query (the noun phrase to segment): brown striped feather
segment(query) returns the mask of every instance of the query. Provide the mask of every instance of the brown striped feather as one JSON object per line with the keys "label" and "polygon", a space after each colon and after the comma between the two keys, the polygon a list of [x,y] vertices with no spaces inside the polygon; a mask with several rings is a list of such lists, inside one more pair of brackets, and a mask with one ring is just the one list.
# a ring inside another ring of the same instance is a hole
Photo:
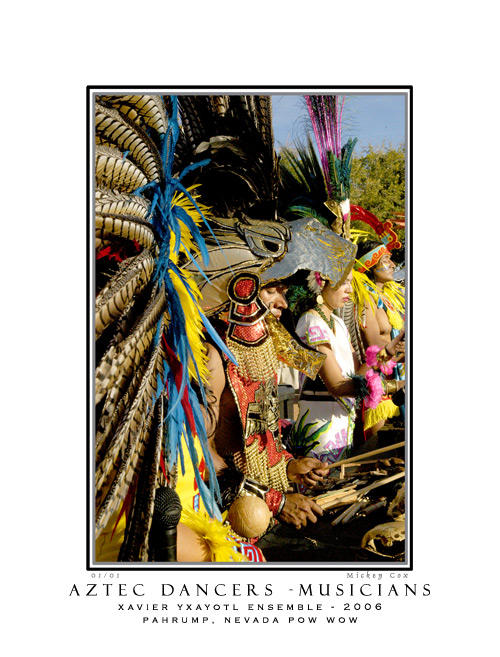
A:
{"label": "brown striped feather", "polygon": [[140,168],[149,181],[161,182],[163,178],[161,158],[157,148],[154,143],[140,127],[116,110],[96,103],[95,108],[95,130],[96,144],[101,144],[117,148],[122,151],[127,151],[127,157]]}
{"label": "brown striped feather", "polygon": [[116,347],[112,346],[107,352],[96,369],[95,378],[95,404],[99,403],[105,396],[107,392],[114,384],[117,379],[122,376],[127,376],[132,368],[139,365],[142,357],[146,352],[151,343],[154,336],[154,329],[150,329],[147,333],[131,337],[126,346],[120,352]]}
{"label": "brown striped feather", "polygon": [[143,247],[147,249],[156,256],[158,252],[158,248],[156,244],[155,234],[151,226],[146,222],[138,220],[132,216],[122,214],[116,215],[109,213],[105,215],[101,214],[95,214],[95,229],[96,239],[107,240],[111,237],[116,237],[136,242]]}
{"label": "brown striped feather", "polygon": [[154,509],[155,494],[162,478],[160,463],[161,450],[163,445],[163,394],[159,399],[155,416],[155,421],[145,441],[146,445],[143,460],[138,476],[138,483],[136,493],[131,511],[124,541],[120,553],[120,560],[138,562],[147,561],[149,554],[149,537]]}
{"label": "brown striped feather", "polygon": [[101,95],[96,98],[97,102],[104,102],[112,106],[129,119],[134,122],[140,125],[146,125],[151,128],[159,134],[165,134],[168,126],[168,122],[163,101],[160,95]]}
{"label": "brown striped feather", "polygon": [[96,187],[95,194],[94,209],[96,213],[103,215],[109,214],[114,215],[124,215],[131,216],[139,220],[146,221],[150,205],[150,202],[140,196],[134,196],[130,194],[121,193],[101,187]]}
{"label": "brown striped feather", "polygon": [[99,145],[95,147],[95,174],[96,182],[100,185],[123,192],[132,192],[148,183],[148,179],[140,169],[133,163],[124,157],[124,154],[117,149],[106,146]]}
{"label": "brown striped feather", "polygon": [[166,308],[166,296],[162,288],[136,324],[133,331],[123,342],[116,346],[112,345],[103,357],[96,371],[96,404],[102,399],[109,388],[113,386],[118,377],[129,375],[133,367],[138,365],[149,346],[157,327],[157,323]]}
{"label": "brown striped feather", "polygon": [[[96,531],[98,535],[106,525],[110,517],[125,498],[135,472],[142,447],[141,438],[141,430],[144,425],[146,416],[151,414],[145,413],[147,406],[151,407],[153,397],[156,393],[157,387],[157,373],[164,377],[163,362],[165,356],[161,340],[151,354],[147,369],[136,394],[117,432],[114,436],[105,456],[97,468],[95,476],[96,494]],[[121,453],[122,459],[117,469],[117,462]]]}
{"label": "brown striped feather", "polygon": [[96,434],[95,443],[96,463],[98,464],[102,458],[101,451],[107,448],[107,438],[114,433],[122,420],[124,416],[127,406],[136,393],[142,379],[147,366],[147,362],[142,362],[133,372],[131,377],[122,376],[117,379],[113,387],[108,390],[106,397],[100,416]]}
{"label": "brown striped feather", "polygon": [[145,250],[137,256],[131,257],[122,263],[118,272],[96,297],[95,306],[95,334],[96,340],[107,327],[120,317],[131,299],[139,293],[149,281],[154,270],[155,262],[149,251]]}

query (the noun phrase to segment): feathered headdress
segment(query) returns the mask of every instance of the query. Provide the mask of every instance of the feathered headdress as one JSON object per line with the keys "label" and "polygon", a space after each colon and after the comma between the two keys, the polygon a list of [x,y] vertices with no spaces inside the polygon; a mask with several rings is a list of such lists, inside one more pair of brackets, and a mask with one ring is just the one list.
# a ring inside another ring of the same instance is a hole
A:
{"label": "feathered headdress", "polygon": [[176,156],[181,167],[205,160],[205,164],[187,176],[187,182],[202,182],[202,197],[205,203],[210,206],[214,217],[229,217],[245,215],[254,219],[277,220],[277,197],[279,178],[278,159],[275,152],[272,124],[272,105],[270,96],[252,95],[227,95],[205,96],[179,96],[179,111],[181,122],[181,131]]}
{"label": "feathered headdress", "polygon": [[156,489],[179,460],[183,469],[183,441],[194,466],[198,461],[194,438],[200,441],[204,458],[210,473],[210,489],[206,486],[195,466],[194,471],[204,504],[212,515],[220,515],[215,502],[218,492],[213,464],[208,449],[200,402],[205,402],[203,388],[206,372],[201,335],[204,327],[228,357],[232,358],[200,309],[200,294],[192,275],[180,266],[195,255],[208,262],[208,253],[199,226],[206,221],[193,189],[184,187],[184,176],[193,169],[208,163],[202,161],[174,175],[175,149],[179,134],[177,98],[148,95],[104,95],[95,98],[95,211],[96,255],[95,346],[96,460],[95,485],[96,495],[95,524],[96,538],[118,513],[127,515],[125,536],[120,555],[121,561],[143,561],[148,559],[148,542]]}
{"label": "feathered headdress", "polygon": [[308,109],[318,149],[326,187],[327,195],[326,205],[335,214],[336,218],[332,224],[333,231],[350,240],[350,179],[353,151],[358,139],[349,139],[342,147],[341,143],[342,137],[341,132],[342,116],[345,98],[340,101],[338,96],[305,96]]}
{"label": "feathered headdress", "polygon": [[[230,302],[228,291],[232,281],[244,271],[258,275],[285,254],[291,235],[288,225],[277,217],[277,201],[279,174],[278,161],[274,148],[271,98],[267,96],[232,96],[184,96],[179,99],[182,127],[177,155],[183,166],[199,165],[188,174],[189,183],[201,183],[202,200],[211,207],[210,229],[204,227],[203,234],[208,248],[209,260],[207,265],[201,266],[197,257],[185,266],[194,274],[202,293],[202,307],[208,316],[227,309]],[[210,158],[209,162],[202,162],[202,158]]]}

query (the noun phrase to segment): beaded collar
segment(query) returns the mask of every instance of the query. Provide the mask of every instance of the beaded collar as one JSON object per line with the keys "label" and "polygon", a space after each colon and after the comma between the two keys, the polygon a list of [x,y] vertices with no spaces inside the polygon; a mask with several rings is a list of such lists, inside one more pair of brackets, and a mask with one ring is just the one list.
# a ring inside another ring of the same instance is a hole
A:
{"label": "beaded collar", "polygon": [[320,305],[318,304],[314,308],[319,315],[327,324],[334,334],[336,334],[335,325],[335,321],[333,311],[332,313],[328,319],[322,310]]}

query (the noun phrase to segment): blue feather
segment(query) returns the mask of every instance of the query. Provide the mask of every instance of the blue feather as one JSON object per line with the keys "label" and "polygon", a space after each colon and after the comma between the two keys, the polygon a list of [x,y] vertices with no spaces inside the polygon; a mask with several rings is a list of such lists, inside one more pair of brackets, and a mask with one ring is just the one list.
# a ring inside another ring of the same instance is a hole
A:
{"label": "blue feather", "polygon": [[235,357],[225,344],[221,339],[210,323],[208,319],[204,314],[205,313],[200,312],[200,316],[204,325],[208,332],[211,337],[216,344],[224,353],[232,363],[236,366],[238,366],[238,363]]}
{"label": "blue feather", "polygon": [[191,164],[184,168],[182,172],[179,175],[177,179],[179,181],[183,178],[184,178],[186,174],[203,166],[207,165],[212,161],[209,159],[204,159],[204,160],[197,162]]}
{"label": "blue feather", "polygon": [[176,206],[173,209],[173,215],[187,227],[191,233],[201,253],[204,265],[207,266],[209,262],[209,256],[206,244],[200,232],[198,227],[190,215],[182,207]]}
{"label": "blue feather", "polygon": [[[198,311],[204,325],[204,326],[211,337],[217,345],[224,353],[233,364],[238,365],[237,361],[235,357],[222,340],[211,324],[210,322],[203,312],[199,309]],[[182,276],[181,270],[172,262],[171,268],[180,276]],[[190,288],[186,285],[186,290],[192,299],[194,303],[197,303]]]}
{"label": "blue feather", "polygon": [[218,241],[210,225],[204,216],[195,199],[185,187],[177,180],[175,182],[176,188],[187,196],[187,197],[193,204],[199,213],[205,224],[218,246],[220,247],[220,243]]}
{"label": "blue feather", "polygon": [[[182,247],[181,226],[185,225],[190,232],[205,265],[209,263],[209,253],[204,239],[196,223],[182,207],[172,205],[174,193],[178,191],[192,203],[216,243],[220,245],[212,229],[192,195],[182,185],[181,180],[190,172],[209,163],[208,159],[189,165],[175,179],[172,174],[176,146],[179,135],[178,110],[178,100],[176,96],[170,96],[172,111],[165,134],[161,138],[160,148],[165,182],[161,183],[153,181],[135,190],[132,195],[142,196],[149,201],[148,220],[158,233],[159,252],[155,268],[154,279],[157,285],[164,285],[170,321],[165,328],[159,320],[153,342],[157,346],[163,335],[180,365],[181,375],[177,383],[170,363],[163,359],[164,376],[157,374],[153,408],[161,394],[166,393],[168,404],[164,418],[165,437],[164,449],[170,468],[179,463],[181,473],[185,473],[185,459],[188,455],[194,465],[198,462],[195,440],[199,440],[209,476],[209,487],[202,479],[198,469],[194,468],[196,480],[204,505],[209,513],[220,520],[221,515],[216,503],[220,496],[214,465],[210,454],[203,412],[189,377],[188,362],[193,363],[202,398],[203,405],[207,408],[207,401],[198,366],[193,356],[193,351],[187,336],[186,315],[171,277],[171,271],[176,273],[195,304],[205,328],[217,347],[236,365],[236,360],[216,332],[200,308],[181,269],[170,260],[171,237],[174,236],[173,253],[177,255]],[[194,420],[195,437],[188,421],[183,401],[186,392],[188,401]],[[192,255],[186,250],[188,256],[202,274],[208,279]],[[186,457],[182,448],[183,438],[187,447]]]}
{"label": "blue feather", "polygon": [[206,276],[205,272],[203,271],[198,263],[194,257],[186,250],[186,252],[192,263],[195,265],[199,272],[205,279],[210,285],[211,283],[210,279]]}

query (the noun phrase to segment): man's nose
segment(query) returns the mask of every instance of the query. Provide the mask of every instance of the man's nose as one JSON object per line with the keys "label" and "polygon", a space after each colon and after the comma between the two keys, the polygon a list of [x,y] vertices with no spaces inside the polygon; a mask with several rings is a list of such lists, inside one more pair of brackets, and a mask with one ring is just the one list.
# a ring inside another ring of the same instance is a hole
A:
{"label": "man's nose", "polygon": [[288,306],[287,301],[284,295],[285,294],[280,293],[278,297],[276,305],[281,308],[282,308],[286,309]]}

